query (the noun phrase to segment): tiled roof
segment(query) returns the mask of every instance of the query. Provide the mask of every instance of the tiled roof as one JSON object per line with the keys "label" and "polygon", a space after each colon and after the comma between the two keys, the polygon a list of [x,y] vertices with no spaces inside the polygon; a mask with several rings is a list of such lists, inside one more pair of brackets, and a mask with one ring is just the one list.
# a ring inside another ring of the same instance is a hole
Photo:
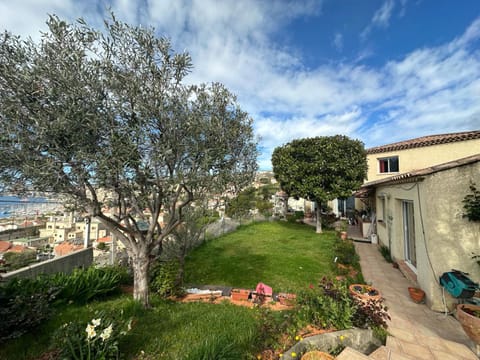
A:
{"label": "tiled roof", "polygon": [[473,131],[462,132],[446,134],[431,135],[408,140],[403,141],[380,146],[376,147],[370,148],[366,150],[367,154],[371,154],[415,148],[435,145],[476,139],[480,139],[480,130]]}
{"label": "tiled roof", "polygon": [[12,247],[12,243],[8,241],[1,241],[0,239],[0,252],[4,252],[8,250],[8,249]]}
{"label": "tiled roof", "polygon": [[412,182],[416,178],[432,174],[438,172],[458,167],[480,162],[480,154],[470,156],[445,163],[437,165],[432,166],[427,168],[404,173],[378,180],[368,182],[362,185],[361,189],[369,188],[373,187],[377,185],[381,185],[391,183]]}
{"label": "tiled roof", "polygon": [[99,243],[108,243],[112,242],[112,240],[111,236],[107,236],[100,238],[96,241]]}
{"label": "tiled roof", "polygon": [[25,246],[23,245],[14,245],[7,251],[10,252],[21,253],[29,249]]}
{"label": "tiled roof", "polygon": [[57,256],[61,256],[66,255],[75,251],[79,250],[83,248],[83,245],[76,245],[66,242],[62,242],[54,248],[54,251]]}

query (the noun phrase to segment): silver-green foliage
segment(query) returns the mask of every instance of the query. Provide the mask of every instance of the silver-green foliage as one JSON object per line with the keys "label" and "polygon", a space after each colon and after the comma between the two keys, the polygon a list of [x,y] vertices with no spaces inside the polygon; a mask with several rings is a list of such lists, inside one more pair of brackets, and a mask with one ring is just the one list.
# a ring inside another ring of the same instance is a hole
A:
{"label": "silver-green foliage", "polygon": [[[251,180],[256,167],[256,148],[251,119],[239,106],[234,95],[219,83],[190,85],[183,81],[193,67],[189,53],[175,53],[168,39],[156,37],[154,30],[131,26],[116,20],[113,13],[102,32],[91,27],[82,20],[69,24],[52,15],[47,21],[48,29],[37,43],[30,39],[24,40],[8,32],[0,35],[0,153],[0,190],[19,192],[26,190],[45,191],[63,195],[70,205],[97,218],[126,245],[132,261],[136,281],[135,297],[148,304],[147,276],[149,256],[182,221],[182,211],[196,200],[210,193],[221,194],[224,190],[241,188]],[[115,212],[115,217],[105,212],[106,207]],[[161,213],[165,214],[163,223],[158,219]]]}

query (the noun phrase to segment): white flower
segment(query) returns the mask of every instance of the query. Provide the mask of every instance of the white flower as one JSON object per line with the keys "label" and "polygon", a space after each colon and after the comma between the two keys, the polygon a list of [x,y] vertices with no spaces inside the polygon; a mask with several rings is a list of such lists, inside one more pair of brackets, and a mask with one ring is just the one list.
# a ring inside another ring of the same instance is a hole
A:
{"label": "white flower", "polygon": [[100,336],[102,339],[104,341],[110,338],[113,329],[112,328],[112,324],[111,324],[106,328],[105,328],[103,332],[102,332]]}
{"label": "white flower", "polygon": [[101,321],[101,319],[99,318],[97,319],[93,319],[91,322],[94,327],[96,327],[100,325]]}
{"label": "white flower", "polygon": [[96,333],[94,325],[88,324],[86,330],[87,334],[87,338],[90,339],[91,339],[96,336]]}

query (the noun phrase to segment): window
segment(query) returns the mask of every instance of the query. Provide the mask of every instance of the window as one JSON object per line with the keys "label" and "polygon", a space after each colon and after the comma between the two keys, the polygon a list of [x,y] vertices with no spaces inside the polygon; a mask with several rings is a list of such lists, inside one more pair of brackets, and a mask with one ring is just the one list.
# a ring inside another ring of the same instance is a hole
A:
{"label": "window", "polygon": [[398,156],[394,156],[394,157],[383,158],[379,159],[379,172],[382,173],[388,173],[399,172],[399,163]]}

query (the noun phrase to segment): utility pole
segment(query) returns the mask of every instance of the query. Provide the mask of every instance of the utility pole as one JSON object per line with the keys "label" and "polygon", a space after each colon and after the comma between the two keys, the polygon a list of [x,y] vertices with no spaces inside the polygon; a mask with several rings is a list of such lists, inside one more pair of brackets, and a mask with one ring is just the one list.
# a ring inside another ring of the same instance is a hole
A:
{"label": "utility pole", "polygon": [[90,217],[86,217],[84,220],[85,224],[84,237],[84,248],[88,248],[90,245],[90,221],[91,221]]}

